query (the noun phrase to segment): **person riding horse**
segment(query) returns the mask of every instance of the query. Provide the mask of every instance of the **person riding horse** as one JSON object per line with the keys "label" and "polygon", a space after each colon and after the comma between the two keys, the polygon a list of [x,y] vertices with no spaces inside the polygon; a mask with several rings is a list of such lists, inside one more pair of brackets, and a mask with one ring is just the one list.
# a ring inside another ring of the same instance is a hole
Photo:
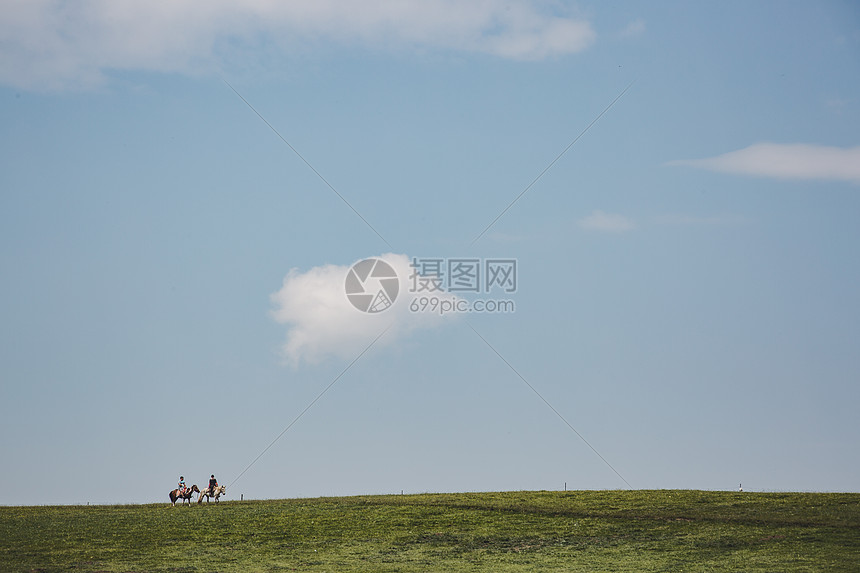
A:
{"label": "person riding horse", "polygon": [[178,484],[179,495],[183,495],[187,492],[187,488],[186,484],[184,480],[184,476],[180,476]]}
{"label": "person riding horse", "polygon": [[211,494],[215,494],[215,488],[219,487],[218,486],[217,479],[216,481],[215,477],[213,473],[210,478],[208,488],[208,492]]}

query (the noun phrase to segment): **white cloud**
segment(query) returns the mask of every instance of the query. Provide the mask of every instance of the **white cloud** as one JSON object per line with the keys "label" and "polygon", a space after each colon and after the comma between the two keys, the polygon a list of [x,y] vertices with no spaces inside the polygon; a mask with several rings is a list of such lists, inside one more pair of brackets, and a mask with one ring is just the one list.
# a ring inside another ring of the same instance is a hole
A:
{"label": "white cloud", "polygon": [[606,213],[596,209],[593,213],[578,222],[579,226],[584,229],[593,231],[614,232],[618,233],[628,231],[635,228],[634,222],[629,218],[619,214]]}
{"label": "white cloud", "polygon": [[[409,307],[415,295],[409,292],[411,273],[410,260],[405,254],[389,254],[377,256],[392,265],[400,280],[400,291],[391,308],[377,313],[365,313],[353,307],[345,294],[345,280],[352,265],[326,265],[312,268],[305,273],[293,268],[285,277],[281,289],[270,296],[274,306],[272,316],[277,322],[288,326],[287,339],[282,349],[289,364],[297,365],[302,361],[315,363],[332,356],[348,359],[354,358],[368,346],[388,326],[390,330],[378,341],[377,345],[390,344],[414,330],[439,326],[450,316],[431,312],[412,312]],[[454,299],[453,295],[445,294],[446,299]]]}
{"label": "white cloud", "polygon": [[378,0],[358,2],[351,0],[85,0],[62,2],[54,0],[0,0],[0,82],[27,89],[88,88],[103,81],[105,72],[113,70],[143,70],[190,73],[216,69],[249,46],[276,46],[276,50],[288,52],[318,42],[380,46],[396,49],[412,48],[457,50],[482,53],[519,60],[538,59],[582,51],[594,42],[596,35],[589,22],[570,14],[558,14],[557,5],[543,0],[486,0],[463,2],[456,0]]}
{"label": "white cloud", "polygon": [[743,149],[704,159],[671,161],[669,165],[688,166],[720,172],[787,179],[814,179],[837,180],[860,183],[860,146],[848,148],[801,144],[786,144],[758,143]]}

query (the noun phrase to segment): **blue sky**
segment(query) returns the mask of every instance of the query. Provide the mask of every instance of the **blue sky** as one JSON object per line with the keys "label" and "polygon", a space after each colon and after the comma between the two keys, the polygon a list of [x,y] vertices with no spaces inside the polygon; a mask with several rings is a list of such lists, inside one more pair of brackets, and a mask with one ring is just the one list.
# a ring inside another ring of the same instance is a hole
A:
{"label": "blue sky", "polygon": [[[860,11],[849,2],[600,3],[542,2],[258,2],[181,2],[6,3],[0,29],[0,386],[0,504],[163,502],[180,474],[201,485],[214,471],[232,499],[436,491],[659,488],[858,491],[860,374]],[[409,311],[408,262],[415,258],[517,259],[516,312],[428,314]],[[392,309],[370,315],[350,307],[342,286],[351,264],[381,256],[397,267],[402,293]],[[228,86],[235,88],[304,159],[299,158]]]}

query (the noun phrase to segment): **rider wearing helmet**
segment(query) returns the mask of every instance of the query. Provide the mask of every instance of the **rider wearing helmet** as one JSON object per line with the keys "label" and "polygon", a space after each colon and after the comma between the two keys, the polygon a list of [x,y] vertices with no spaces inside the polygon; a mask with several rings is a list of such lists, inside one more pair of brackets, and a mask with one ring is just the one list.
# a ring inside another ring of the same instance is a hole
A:
{"label": "rider wearing helmet", "polygon": [[180,476],[178,486],[180,496],[185,494],[187,489],[186,484],[184,480],[184,476]]}
{"label": "rider wearing helmet", "polygon": [[215,478],[214,474],[212,474],[209,481],[209,485],[208,487],[211,494],[215,494],[215,488],[219,486],[218,485],[217,481]]}

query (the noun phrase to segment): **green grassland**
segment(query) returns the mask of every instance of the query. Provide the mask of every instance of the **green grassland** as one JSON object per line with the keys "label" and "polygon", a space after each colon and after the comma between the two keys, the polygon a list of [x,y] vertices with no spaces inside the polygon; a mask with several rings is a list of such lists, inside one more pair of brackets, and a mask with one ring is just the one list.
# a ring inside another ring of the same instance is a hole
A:
{"label": "green grassland", "polygon": [[184,572],[235,571],[735,571],[860,571],[860,494],[715,492],[660,490],[632,491],[523,492],[375,496],[215,503],[181,507],[177,505],[0,507],[0,571],[178,571]]}

